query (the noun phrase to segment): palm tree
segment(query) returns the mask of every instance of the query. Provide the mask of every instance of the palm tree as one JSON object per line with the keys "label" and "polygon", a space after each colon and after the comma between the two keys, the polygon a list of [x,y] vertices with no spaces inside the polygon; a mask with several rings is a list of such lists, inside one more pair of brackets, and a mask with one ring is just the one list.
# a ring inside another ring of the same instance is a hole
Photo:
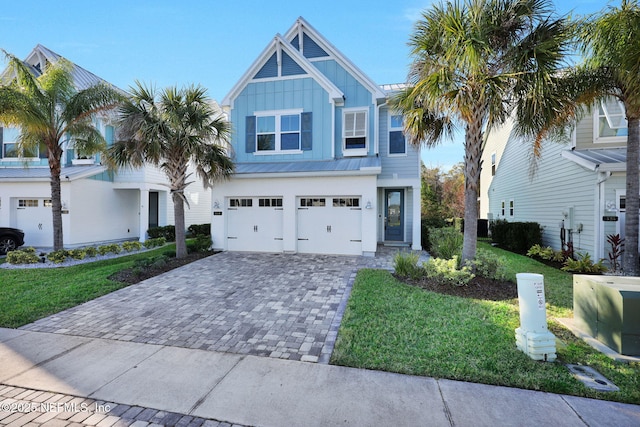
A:
{"label": "palm tree", "polygon": [[8,69],[3,83],[0,87],[0,123],[21,128],[17,143],[18,151],[22,153],[34,153],[41,144],[46,146],[50,178],[53,224],[53,242],[54,250],[63,249],[63,232],[60,175],[61,171],[61,159],[65,145],[72,140],[74,148],[85,153],[96,153],[106,146],[104,138],[95,127],[92,120],[96,113],[113,109],[122,98],[118,90],[106,84],[98,84],[86,89],[77,91],[74,85],[71,63],[63,59],[47,65],[40,76],[36,77],[25,63],[3,50],[8,62]]}
{"label": "palm tree", "polygon": [[192,86],[181,89],[170,87],[156,94],[155,90],[137,82],[136,87],[131,89],[131,95],[120,108],[118,140],[109,150],[108,157],[116,166],[140,167],[148,163],[159,167],[167,176],[174,206],[176,239],[176,257],[181,258],[187,255],[185,235],[184,203],[188,204],[183,192],[191,184],[188,180],[191,175],[188,171],[189,164],[194,164],[196,175],[203,181],[205,188],[211,187],[218,180],[228,178],[234,170],[233,163],[226,153],[230,136],[230,124],[212,106],[205,89],[199,86]]}
{"label": "palm tree", "polygon": [[623,270],[625,275],[636,276],[640,275],[640,265],[638,249],[640,198],[640,178],[639,174],[640,150],[640,61],[640,7],[637,0],[622,0],[619,8],[610,7],[606,12],[592,15],[586,19],[582,26],[580,34],[580,46],[586,58],[584,64],[577,69],[573,78],[578,83],[575,98],[579,105],[591,106],[598,100],[616,99],[624,105],[628,128],[626,166],[626,198],[625,251],[623,257]]}
{"label": "palm tree", "polygon": [[540,104],[539,100],[545,98],[547,89],[553,86],[554,75],[562,64],[570,39],[570,27],[563,18],[554,18],[551,0],[464,0],[442,2],[425,11],[415,26],[415,32],[410,38],[413,60],[410,67],[408,87],[399,93],[391,104],[405,116],[405,131],[411,143],[432,146],[451,136],[457,127],[463,127],[465,135],[464,175],[465,189],[464,239],[462,261],[474,259],[477,242],[477,202],[484,133],[501,124],[515,111],[517,130],[524,136],[538,135],[540,128],[538,116],[549,116],[549,103]]}

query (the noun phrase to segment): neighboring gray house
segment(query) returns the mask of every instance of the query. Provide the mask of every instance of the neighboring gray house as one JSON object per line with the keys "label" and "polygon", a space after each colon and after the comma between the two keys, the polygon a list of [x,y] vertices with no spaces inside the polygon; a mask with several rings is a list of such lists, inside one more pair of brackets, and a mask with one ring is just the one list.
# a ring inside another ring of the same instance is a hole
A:
{"label": "neighboring gray house", "polygon": [[490,219],[505,219],[511,221],[536,221],[543,227],[543,243],[561,250],[561,231],[563,227],[566,240],[572,242],[576,251],[590,254],[594,260],[608,257],[609,246],[606,241],[609,234],[624,234],[627,130],[623,107],[616,101],[599,103],[594,110],[577,124],[569,141],[565,144],[545,142],[534,175],[531,169],[531,142],[515,137],[510,123],[488,135],[483,157],[483,170],[481,178],[481,213]]}

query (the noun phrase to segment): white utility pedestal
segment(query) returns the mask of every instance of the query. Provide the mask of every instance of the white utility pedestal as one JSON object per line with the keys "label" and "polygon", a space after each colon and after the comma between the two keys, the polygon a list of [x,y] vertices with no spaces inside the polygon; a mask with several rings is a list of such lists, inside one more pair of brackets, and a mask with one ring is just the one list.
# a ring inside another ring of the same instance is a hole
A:
{"label": "white utility pedestal", "polygon": [[554,335],[548,331],[547,325],[544,286],[544,278],[542,274],[524,273],[520,273],[516,275],[520,314],[520,327],[515,330],[516,344],[518,348],[534,360],[540,360],[552,362],[556,359],[556,339]]}

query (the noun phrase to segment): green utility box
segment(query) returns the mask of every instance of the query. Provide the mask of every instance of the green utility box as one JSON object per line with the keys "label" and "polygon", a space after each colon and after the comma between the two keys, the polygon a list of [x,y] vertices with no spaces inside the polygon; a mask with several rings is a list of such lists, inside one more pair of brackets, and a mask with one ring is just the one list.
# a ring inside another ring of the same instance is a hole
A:
{"label": "green utility box", "polygon": [[640,356],[640,277],[574,275],[573,294],[574,318],[575,326],[622,355]]}

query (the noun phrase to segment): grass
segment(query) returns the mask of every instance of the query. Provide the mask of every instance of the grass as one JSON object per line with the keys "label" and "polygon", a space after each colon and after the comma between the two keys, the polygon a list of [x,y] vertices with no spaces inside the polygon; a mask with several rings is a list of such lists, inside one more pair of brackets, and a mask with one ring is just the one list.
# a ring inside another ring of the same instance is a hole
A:
{"label": "grass", "polygon": [[[358,274],[342,322],[331,363],[340,365],[522,388],[640,404],[640,365],[615,362],[594,350],[556,323],[550,321],[552,332],[566,344],[557,347],[558,361],[554,363],[535,362],[516,348],[514,330],[519,326],[518,300],[497,302],[462,298],[435,293],[401,283],[388,272],[379,270],[361,270]],[[549,317],[571,315],[572,276],[525,257],[483,246],[506,257],[510,275],[515,279],[515,272],[544,273]],[[593,367],[620,387],[621,392],[609,393],[598,392],[588,388],[572,377],[563,363],[579,363]]]}
{"label": "grass", "polygon": [[166,246],[157,249],[136,254],[68,267],[37,269],[0,269],[0,327],[16,328],[47,316],[75,306],[127,286],[127,284],[107,279],[113,273],[133,266],[135,260],[156,256],[172,249],[172,246]]}

